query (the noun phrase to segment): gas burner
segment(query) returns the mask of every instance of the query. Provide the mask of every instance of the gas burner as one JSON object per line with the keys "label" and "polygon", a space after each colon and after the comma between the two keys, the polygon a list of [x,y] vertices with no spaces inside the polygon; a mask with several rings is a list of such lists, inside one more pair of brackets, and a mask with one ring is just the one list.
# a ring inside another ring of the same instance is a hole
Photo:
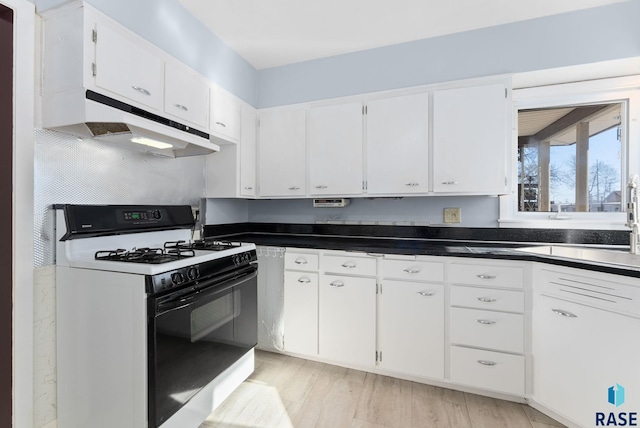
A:
{"label": "gas burner", "polygon": [[178,248],[182,250],[197,250],[220,251],[225,250],[230,248],[239,247],[242,245],[240,242],[222,241],[200,240],[189,242],[181,241],[177,241],[169,242],[165,243],[165,249],[170,248]]}
{"label": "gas burner", "polygon": [[166,247],[164,248],[134,248],[129,251],[122,249],[97,251],[94,259],[99,260],[156,264],[164,263],[188,257],[193,257],[195,254],[193,250],[182,250],[178,248]]}

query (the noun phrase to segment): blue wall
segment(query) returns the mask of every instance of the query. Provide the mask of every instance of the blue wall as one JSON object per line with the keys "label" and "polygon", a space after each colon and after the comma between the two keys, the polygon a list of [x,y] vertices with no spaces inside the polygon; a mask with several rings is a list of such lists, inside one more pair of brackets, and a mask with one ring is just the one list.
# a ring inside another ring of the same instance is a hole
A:
{"label": "blue wall", "polygon": [[[206,27],[176,0],[86,0],[89,4],[149,41],[206,77],[211,81],[218,84],[248,103],[255,106],[257,102],[257,71],[247,62]],[[32,0],[37,6],[39,12],[68,2],[68,0]]]}
{"label": "blue wall", "polygon": [[530,71],[640,56],[640,0],[630,0],[611,5],[443,36],[262,70],[258,72],[258,107],[263,108],[384,90],[394,89],[492,75]]}

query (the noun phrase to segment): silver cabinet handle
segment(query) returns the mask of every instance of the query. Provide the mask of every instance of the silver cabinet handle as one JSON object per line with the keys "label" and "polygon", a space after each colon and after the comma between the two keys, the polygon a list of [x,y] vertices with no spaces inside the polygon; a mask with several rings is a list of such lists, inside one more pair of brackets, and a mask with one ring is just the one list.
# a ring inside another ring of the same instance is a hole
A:
{"label": "silver cabinet handle", "polygon": [[446,185],[455,185],[459,183],[456,181],[444,181],[446,182],[442,182],[441,184]]}
{"label": "silver cabinet handle", "polygon": [[559,315],[566,317],[573,318],[577,318],[577,315],[574,314],[568,311],[567,311],[560,309],[552,309],[553,312]]}
{"label": "silver cabinet handle", "polygon": [[148,96],[152,95],[151,94],[149,91],[144,88],[136,86],[132,86],[132,90],[133,89],[138,92]]}
{"label": "silver cabinet handle", "polygon": [[497,277],[494,275],[478,274],[477,277],[481,279],[485,279],[487,280],[494,279]]}
{"label": "silver cabinet handle", "polygon": [[317,189],[325,189],[328,187],[325,185],[319,185],[314,187]]}
{"label": "silver cabinet handle", "polygon": [[487,325],[491,325],[496,324],[496,321],[491,320],[477,319],[476,322],[480,324]]}
{"label": "silver cabinet handle", "polygon": [[215,124],[220,126],[222,127],[226,127],[226,124],[222,122],[217,122],[219,121],[215,122]]}
{"label": "silver cabinet handle", "polygon": [[307,284],[311,282],[311,280],[307,277],[301,277],[297,280],[300,284],[301,283]]}
{"label": "silver cabinet handle", "polygon": [[300,265],[306,265],[308,263],[306,259],[301,257],[295,260],[294,263]]}
{"label": "silver cabinet handle", "polygon": [[415,274],[420,272],[420,269],[414,268],[407,268],[403,270],[403,271],[410,274]]}
{"label": "silver cabinet handle", "polygon": [[484,303],[492,303],[497,301],[498,300],[494,298],[478,297],[477,300]]}
{"label": "silver cabinet handle", "polygon": [[300,190],[300,187],[294,186],[287,188],[290,190]]}
{"label": "silver cabinet handle", "polygon": [[250,186],[245,186],[244,189],[247,190],[251,190],[254,188]]}
{"label": "silver cabinet handle", "polygon": [[179,104],[174,104],[175,107],[179,109],[184,111],[188,111],[188,108],[186,106]]}
{"label": "silver cabinet handle", "polygon": [[341,266],[348,269],[352,269],[357,267],[356,263],[352,262],[346,262],[341,265]]}
{"label": "silver cabinet handle", "polygon": [[478,363],[487,366],[493,366],[497,365],[497,363],[492,361],[484,360],[477,360]]}
{"label": "silver cabinet handle", "polygon": [[405,186],[414,187],[415,187],[419,186],[419,183],[415,182],[408,182],[410,183],[405,183]]}
{"label": "silver cabinet handle", "polygon": [[435,295],[435,293],[434,292],[426,291],[420,291],[416,293],[418,294],[425,297],[430,297]]}
{"label": "silver cabinet handle", "polygon": [[343,281],[342,281],[337,280],[330,283],[330,286],[335,287],[343,287],[345,285]]}

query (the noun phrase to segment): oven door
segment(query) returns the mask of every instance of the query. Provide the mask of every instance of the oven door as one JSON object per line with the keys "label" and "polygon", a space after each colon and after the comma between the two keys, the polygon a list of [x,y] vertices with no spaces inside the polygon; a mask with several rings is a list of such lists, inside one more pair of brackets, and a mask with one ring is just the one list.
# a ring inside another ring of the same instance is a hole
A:
{"label": "oven door", "polygon": [[257,265],[250,265],[232,273],[208,279],[188,288],[168,295],[149,298],[149,354],[149,427],[158,427],[176,412],[205,386],[257,344]]}

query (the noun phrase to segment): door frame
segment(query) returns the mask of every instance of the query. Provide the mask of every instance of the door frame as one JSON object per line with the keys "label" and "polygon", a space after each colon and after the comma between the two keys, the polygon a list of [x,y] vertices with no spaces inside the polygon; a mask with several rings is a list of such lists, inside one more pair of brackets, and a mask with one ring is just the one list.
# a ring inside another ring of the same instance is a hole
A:
{"label": "door frame", "polygon": [[13,427],[33,428],[33,273],[34,251],[33,247],[34,195],[33,187],[34,177],[33,157],[34,151],[35,80],[36,22],[35,5],[27,0],[0,0],[1,4],[13,10],[14,51],[13,98],[13,218],[12,230],[13,276],[12,290],[13,296],[12,329],[13,341],[12,346],[13,382]]}

